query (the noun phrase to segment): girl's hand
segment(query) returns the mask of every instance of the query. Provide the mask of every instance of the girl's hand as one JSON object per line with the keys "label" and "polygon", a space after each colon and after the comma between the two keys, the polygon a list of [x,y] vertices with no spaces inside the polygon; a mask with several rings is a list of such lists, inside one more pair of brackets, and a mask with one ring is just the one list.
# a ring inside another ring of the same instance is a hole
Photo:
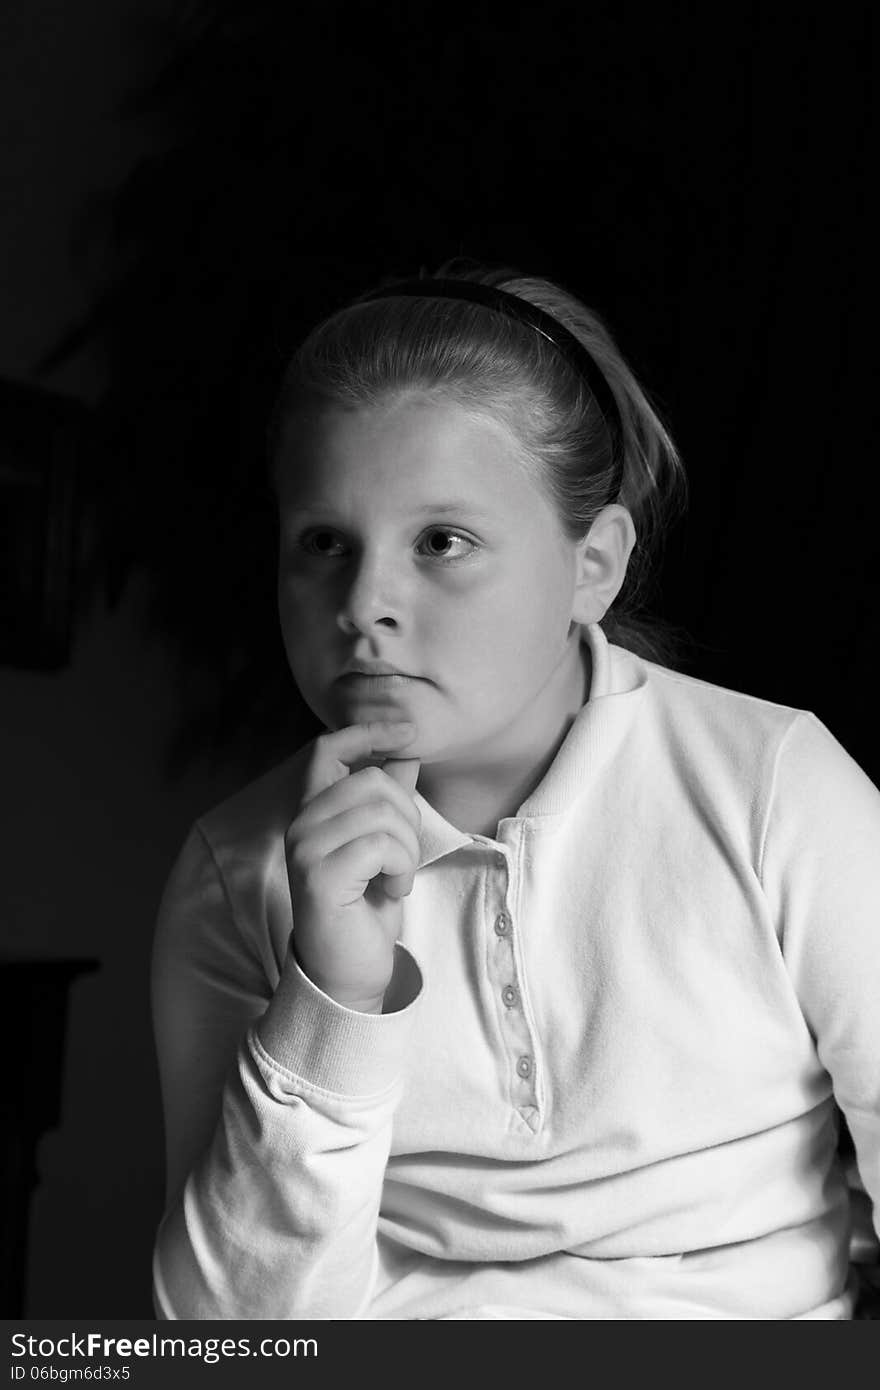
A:
{"label": "girl's hand", "polygon": [[321,990],[345,1006],[364,1012],[381,1012],[384,994],[391,980],[402,913],[401,899],[411,892],[419,858],[420,815],[413,799],[420,761],[399,756],[416,733],[413,724],[374,722],[354,725],[318,736],[306,764],[303,795],[298,813],[285,834],[285,849],[293,914],[295,954],[302,969]]}

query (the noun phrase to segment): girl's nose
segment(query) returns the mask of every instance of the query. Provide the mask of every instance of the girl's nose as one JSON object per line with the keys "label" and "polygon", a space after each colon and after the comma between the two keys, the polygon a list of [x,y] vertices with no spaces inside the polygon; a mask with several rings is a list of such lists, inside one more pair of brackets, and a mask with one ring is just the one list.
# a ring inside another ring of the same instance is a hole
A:
{"label": "girl's nose", "polygon": [[389,571],[387,566],[382,567],[364,557],[355,567],[347,591],[343,594],[337,614],[337,623],[345,633],[368,632],[377,625],[396,626],[400,619],[400,585]]}

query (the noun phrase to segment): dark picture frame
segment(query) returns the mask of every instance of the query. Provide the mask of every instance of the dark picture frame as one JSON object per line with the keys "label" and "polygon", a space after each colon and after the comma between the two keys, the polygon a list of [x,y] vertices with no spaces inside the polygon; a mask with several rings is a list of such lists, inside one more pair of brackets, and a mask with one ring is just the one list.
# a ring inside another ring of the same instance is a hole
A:
{"label": "dark picture frame", "polygon": [[84,441],[91,413],[83,403],[28,383],[0,378],[0,665],[42,670],[58,669],[70,661],[78,516],[78,479]]}

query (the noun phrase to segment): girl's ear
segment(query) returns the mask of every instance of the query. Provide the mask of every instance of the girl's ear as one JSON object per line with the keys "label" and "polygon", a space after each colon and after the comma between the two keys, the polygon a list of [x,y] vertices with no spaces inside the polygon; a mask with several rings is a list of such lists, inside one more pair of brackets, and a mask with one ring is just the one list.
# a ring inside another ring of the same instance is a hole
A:
{"label": "girl's ear", "polygon": [[576,545],[576,586],[573,600],[572,619],[579,624],[587,624],[601,621],[622,587],[626,575],[629,559],[636,542],[636,534],[631,515],[625,507],[615,503],[602,508],[595,518],[586,537]]}

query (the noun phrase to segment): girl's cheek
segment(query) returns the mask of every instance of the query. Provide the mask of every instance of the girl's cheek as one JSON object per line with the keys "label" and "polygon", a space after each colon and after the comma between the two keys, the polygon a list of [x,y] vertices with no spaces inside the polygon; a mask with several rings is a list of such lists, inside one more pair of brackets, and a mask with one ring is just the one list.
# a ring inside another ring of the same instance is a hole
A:
{"label": "girl's cheek", "polygon": [[320,590],[316,585],[311,585],[300,575],[293,573],[287,573],[280,571],[278,586],[279,603],[292,611],[303,610],[313,605],[319,598]]}

